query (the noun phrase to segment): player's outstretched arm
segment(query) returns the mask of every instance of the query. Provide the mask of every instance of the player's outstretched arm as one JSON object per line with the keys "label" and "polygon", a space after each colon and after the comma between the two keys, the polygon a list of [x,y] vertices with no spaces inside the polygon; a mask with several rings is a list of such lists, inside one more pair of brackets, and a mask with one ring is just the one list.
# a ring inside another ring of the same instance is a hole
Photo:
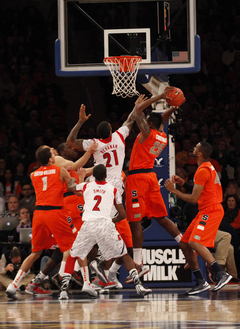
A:
{"label": "player's outstretched arm", "polygon": [[90,113],[87,117],[86,112],[86,106],[83,104],[82,104],[79,111],[79,119],[77,123],[73,128],[69,134],[67,138],[67,145],[68,143],[71,147],[81,151],[83,151],[83,145],[82,147],[83,139],[77,139],[77,136],[80,129],[84,122],[88,120],[91,115]]}
{"label": "player's outstretched arm", "polygon": [[172,181],[169,179],[167,179],[164,184],[167,190],[172,193],[176,195],[179,198],[185,201],[190,203],[195,204],[197,203],[200,196],[204,187],[203,185],[194,184],[193,189],[191,194],[187,194],[175,189],[173,181]]}

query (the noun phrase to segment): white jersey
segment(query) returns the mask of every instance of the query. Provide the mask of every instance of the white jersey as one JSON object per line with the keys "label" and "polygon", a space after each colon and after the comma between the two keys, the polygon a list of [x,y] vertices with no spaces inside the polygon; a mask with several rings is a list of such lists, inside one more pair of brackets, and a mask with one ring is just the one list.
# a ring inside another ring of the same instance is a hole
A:
{"label": "white jersey", "polygon": [[[98,144],[97,152],[96,150],[93,155],[94,159],[94,165],[101,164],[106,165],[107,175],[106,180],[116,186],[120,194],[122,194],[124,190],[121,190],[122,186],[122,181],[121,176],[125,155],[125,140],[129,134],[129,128],[126,126],[122,126],[116,131],[110,137],[106,139],[92,139],[84,140],[82,145],[85,152],[95,140]],[[94,176],[91,176],[90,181],[94,180]]]}
{"label": "white jersey", "polygon": [[77,185],[77,190],[83,192],[84,202],[84,210],[82,218],[83,222],[96,220],[103,219],[108,219],[112,222],[112,215],[111,215],[113,204],[122,204],[122,198],[116,188],[109,183],[105,182],[97,182],[93,181],[95,182],[83,183]]}

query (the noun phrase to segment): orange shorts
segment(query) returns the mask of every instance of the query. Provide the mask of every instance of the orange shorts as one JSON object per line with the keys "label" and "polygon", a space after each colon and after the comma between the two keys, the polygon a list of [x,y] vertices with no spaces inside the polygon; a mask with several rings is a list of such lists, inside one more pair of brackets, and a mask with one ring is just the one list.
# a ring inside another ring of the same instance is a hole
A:
{"label": "orange shorts", "polygon": [[221,222],[224,215],[224,211],[221,204],[217,204],[212,206],[204,208],[204,209],[199,211],[197,215],[193,220],[182,237],[181,241],[187,243],[191,241],[197,242],[208,248],[214,248],[214,242],[217,232],[219,226]]}
{"label": "orange shorts", "polygon": [[158,218],[160,217],[164,217],[168,215],[166,207],[160,191],[160,189],[157,178],[156,173],[151,172],[149,173],[142,173],[130,175],[127,177],[126,184],[126,200],[125,204],[126,208],[127,218],[129,222],[140,221],[145,215],[149,218],[154,217]]}
{"label": "orange shorts", "polygon": [[32,230],[32,238],[31,242],[32,246],[32,251],[35,252],[45,249],[48,249],[52,247],[52,245],[58,244],[61,252],[65,252],[71,248],[77,234],[77,231],[75,227],[70,228],[70,227],[66,219],[66,212],[62,209],[52,210],[35,210],[34,212]]}
{"label": "orange shorts", "polygon": [[130,226],[126,218],[121,221],[116,223],[116,228],[117,230],[120,234],[122,238],[125,243],[126,247],[129,248],[133,247],[132,237],[132,233],[130,227]]}
{"label": "orange shorts", "polygon": [[83,208],[84,202],[83,197],[80,197],[74,194],[75,195],[71,195],[64,197],[64,210],[67,212],[68,216],[68,220],[69,224],[71,219],[73,223],[77,230],[78,231],[79,231],[83,223],[82,218]]}

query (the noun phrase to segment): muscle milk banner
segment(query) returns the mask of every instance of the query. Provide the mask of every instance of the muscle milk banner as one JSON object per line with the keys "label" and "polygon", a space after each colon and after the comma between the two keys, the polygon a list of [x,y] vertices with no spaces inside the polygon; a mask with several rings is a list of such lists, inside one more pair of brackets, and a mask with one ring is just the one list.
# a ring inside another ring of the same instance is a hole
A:
{"label": "muscle milk banner", "polygon": [[186,262],[185,257],[181,249],[177,246],[158,246],[154,247],[153,246],[149,247],[145,247],[143,250],[143,264],[149,267],[150,271],[144,276],[144,283],[151,282],[179,282],[192,282],[190,270],[184,270],[184,266]]}

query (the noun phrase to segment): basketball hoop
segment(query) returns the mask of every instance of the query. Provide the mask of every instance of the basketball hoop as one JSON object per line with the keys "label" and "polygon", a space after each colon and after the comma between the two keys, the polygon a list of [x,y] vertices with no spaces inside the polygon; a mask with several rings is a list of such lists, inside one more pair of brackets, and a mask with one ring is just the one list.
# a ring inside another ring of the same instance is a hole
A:
{"label": "basketball hoop", "polygon": [[136,78],[140,63],[143,59],[139,56],[116,56],[112,57],[108,57],[104,58],[104,62],[109,69],[113,78],[113,90],[112,94],[118,96],[122,96],[123,98],[130,97],[135,95],[139,95],[139,93],[136,89]]}

